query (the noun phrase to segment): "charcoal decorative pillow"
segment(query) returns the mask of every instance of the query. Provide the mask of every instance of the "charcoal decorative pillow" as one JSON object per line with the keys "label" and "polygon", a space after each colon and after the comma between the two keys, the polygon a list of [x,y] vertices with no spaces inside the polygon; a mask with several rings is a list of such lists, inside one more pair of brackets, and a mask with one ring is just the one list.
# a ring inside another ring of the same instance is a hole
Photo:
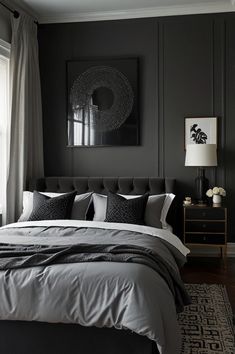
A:
{"label": "charcoal decorative pillow", "polygon": [[[77,195],[76,194],[74,201],[71,214],[71,219],[76,220],[86,220],[86,215],[89,208],[91,202],[92,192],[87,192],[89,193],[85,193]],[[33,192],[28,191],[24,191],[23,194],[23,210],[18,222],[27,221],[33,210]],[[57,197],[65,194],[66,193],[48,192],[40,192],[40,194],[45,195],[51,198]]]}
{"label": "charcoal decorative pillow", "polygon": [[126,223],[143,225],[144,221],[145,209],[148,198],[148,193],[140,197],[127,200],[127,199],[119,195],[110,192],[108,195],[107,206],[106,217],[105,221],[108,222]]}
{"label": "charcoal decorative pillow", "polygon": [[76,191],[69,193],[64,194],[54,198],[51,198],[36,191],[33,191],[33,210],[31,214],[28,219],[28,221],[47,220],[64,219],[68,219],[70,218],[74,200],[77,192]]}

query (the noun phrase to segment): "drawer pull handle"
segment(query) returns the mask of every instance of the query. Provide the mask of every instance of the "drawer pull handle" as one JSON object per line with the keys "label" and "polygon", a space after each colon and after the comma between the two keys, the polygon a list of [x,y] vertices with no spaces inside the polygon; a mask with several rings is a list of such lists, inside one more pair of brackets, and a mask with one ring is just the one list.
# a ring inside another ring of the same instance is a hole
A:
{"label": "drawer pull handle", "polygon": [[206,212],[203,212],[202,215],[205,216],[206,216]]}
{"label": "drawer pull handle", "polygon": [[205,228],[206,228],[206,224],[202,224],[202,227]]}
{"label": "drawer pull handle", "polygon": [[206,236],[204,236],[203,239],[203,241],[206,241]]}

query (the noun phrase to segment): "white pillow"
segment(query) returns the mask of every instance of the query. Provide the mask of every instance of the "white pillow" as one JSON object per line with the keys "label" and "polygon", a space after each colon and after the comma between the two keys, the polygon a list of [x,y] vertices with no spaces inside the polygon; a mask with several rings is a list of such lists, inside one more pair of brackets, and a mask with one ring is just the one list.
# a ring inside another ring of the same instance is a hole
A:
{"label": "white pillow", "polygon": [[19,218],[18,221],[19,222],[23,221],[27,221],[33,209],[33,193],[28,191],[24,191],[23,194],[23,209],[22,213]]}
{"label": "white pillow", "polygon": [[108,196],[95,193],[93,193],[92,197],[94,208],[94,214],[93,221],[104,221],[106,217],[107,203],[107,197]]}
{"label": "white pillow", "polygon": [[[71,214],[71,219],[76,220],[85,220],[86,218],[86,213],[88,209],[91,199],[92,192],[81,194],[80,194],[75,197]],[[23,194],[23,211],[19,219],[18,220],[19,222],[23,221],[27,221],[33,209],[33,192],[28,191],[24,191]],[[51,198],[59,196],[65,193],[41,192],[40,193],[47,196]]]}
{"label": "white pillow", "polygon": [[166,196],[163,206],[161,215],[161,219],[160,220],[162,224],[162,228],[165,229],[170,229],[168,230],[172,231],[172,226],[167,223],[166,220],[167,215],[170,207],[175,197],[176,196],[172,193],[167,193]]}
{"label": "white pillow", "polygon": [[[175,196],[174,194],[170,193],[171,194],[165,193],[167,194],[154,195],[150,195],[146,206],[145,217],[145,221],[146,225],[166,229],[172,230],[172,228],[166,221],[167,214],[169,210],[171,204]],[[93,221],[104,221],[106,217],[107,203],[107,196],[95,193],[93,193],[92,197],[94,208],[94,214]],[[162,210],[155,213],[156,209],[156,205],[161,197],[166,196],[162,205]],[[127,199],[130,199],[140,197],[140,195],[120,195]],[[159,218],[159,213],[160,215],[160,221]]]}

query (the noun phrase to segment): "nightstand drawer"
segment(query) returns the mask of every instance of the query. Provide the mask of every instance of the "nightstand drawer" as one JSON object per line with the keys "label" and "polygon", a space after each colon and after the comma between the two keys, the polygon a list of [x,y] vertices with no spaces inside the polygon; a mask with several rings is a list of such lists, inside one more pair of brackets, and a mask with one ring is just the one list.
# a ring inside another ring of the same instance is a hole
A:
{"label": "nightstand drawer", "polygon": [[192,234],[189,233],[185,234],[185,243],[201,244],[225,244],[225,235],[211,234]]}
{"label": "nightstand drawer", "polygon": [[209,246],[212,247],[220,248],[221,254],[223,258],[226,256],[227,232],[227,208],[224,206],[216,207],[211,205],[205,206],[193,205],[191,206],[184,206],[184,243],[190,248],[195,246],[200,246],[205,248]]}
{"label": "nightstand drawer", "polygon": [[225,231],[225,222],[218,221],[186,221],[185,224],[185,231],[188,232],[220,232],[224,233]]}
{"label": "nightstand drawer", "polygon": [[186,207],[185,210],[185,218],[188,219],[193,220],[191,219],[206,220],[224,220],[225,218],[225,209],[223,208],[199,208],[201,207],[196,208]]}

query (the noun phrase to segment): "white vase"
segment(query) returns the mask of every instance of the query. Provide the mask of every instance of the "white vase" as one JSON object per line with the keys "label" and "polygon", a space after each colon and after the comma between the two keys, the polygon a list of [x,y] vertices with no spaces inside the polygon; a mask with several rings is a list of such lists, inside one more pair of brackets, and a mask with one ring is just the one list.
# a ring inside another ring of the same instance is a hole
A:
{"label": "white vase", "polygon": [[221,195],[215,194],[217,195],[213,195],[213,204],[221,204],[222,200],[222,199]]}

